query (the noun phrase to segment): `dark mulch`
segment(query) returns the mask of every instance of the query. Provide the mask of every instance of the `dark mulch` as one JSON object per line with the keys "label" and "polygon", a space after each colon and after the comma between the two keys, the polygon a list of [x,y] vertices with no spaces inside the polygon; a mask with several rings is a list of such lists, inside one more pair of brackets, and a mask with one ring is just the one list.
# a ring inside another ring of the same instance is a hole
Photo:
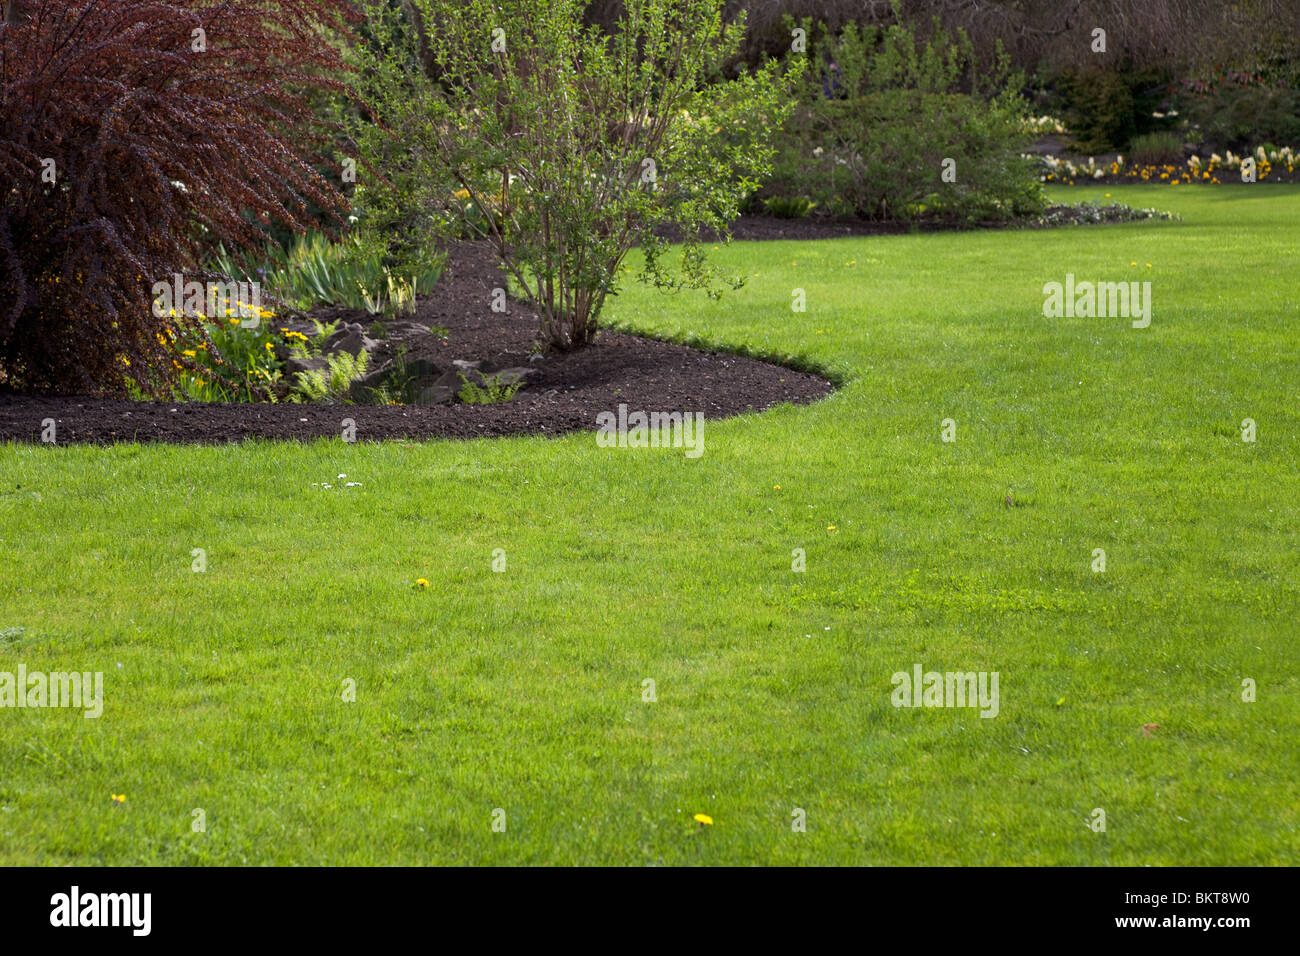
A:
{"label": "dark mulch", "polygon": [[[454,249],[437,292],[422,301],[411,324],[391,327],[383,349],[386,355],[405,347],[408,359],[427,358],[449,368],[453,359],[490,360],[495,367],[530,366],[540,370],[511,402],[491,405],[404,406],[264,404],[154,403],[79,397],[45,397],[0,391],[0,440],[40,442],[44,418],[56,419],[58,444],[151,441],[221,443],[254,437],[288,439],[341,436],[343,419],[354,419],[357,440],[551,434],[594,428],[597,414],[626,403],[631,411],[702,411],[706,418],[718,418],[787,403],[809,403],[830,394],[833,386],[821,377],[749,358],[711,352],[615,332],[603,332],[594,345],[569,354],[549,355],[531,363],[538,322],[523,304],[511,300],[508,315],[491,312],[492,290],[505,284],[489,249],[479,244],[463,244]],[[368,316],[337,310],[322,310],[316,317],[371,323]],[[448,330],[444,339],[428,333],[433,325]]]}

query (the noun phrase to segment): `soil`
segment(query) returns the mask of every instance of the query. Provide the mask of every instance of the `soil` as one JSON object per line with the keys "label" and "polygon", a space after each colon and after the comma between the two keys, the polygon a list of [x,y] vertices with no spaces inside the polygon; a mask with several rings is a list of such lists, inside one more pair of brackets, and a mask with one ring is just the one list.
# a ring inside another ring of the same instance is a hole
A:
{"label": "soil", "polygon": [[[616,332],[602,332],[593,345],[565,354],[536,355],[537,318],[525,305],[511,300],[506,314],[491,312],[492,289],[506,285],[490,249],[480,243],[463,243],[453,248],[442,280],[434,294],[421,300],[416,313],[377,331],[370,315],[327,308],[313,313],[317,319],[356,322],[387,336],[374,358],[383,359],[404,348],[406,361],[424,358],[449,369],[453,360],[490,361],[492,368],[526,367],[538,370],[510,402],[486,405],[340,405],[150,402],[80,396],[52,397],[0,391],[0,441],[40,442],[45,419],[55,419],[57,444],[130,442],[223,443],[251,438],[304,439],[341,436],[344,418],[354,420],[356,440],[460,438],[595,430],[597,414],[625,403],[630,411],[698,411],[711,419],[764,409],[783,403],[811,403],[831,393],[832,384],[818,376],[750,358],[707,351]],[[783,228],[794,230],[810,224],[790,223]]]}

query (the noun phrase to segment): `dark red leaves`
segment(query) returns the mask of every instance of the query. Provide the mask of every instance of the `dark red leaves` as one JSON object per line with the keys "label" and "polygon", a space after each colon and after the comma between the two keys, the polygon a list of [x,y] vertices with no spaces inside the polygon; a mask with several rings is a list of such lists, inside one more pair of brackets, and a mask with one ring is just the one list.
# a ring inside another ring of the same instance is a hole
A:
{"label": "dark red leaves", "polygon": [[314,115],[307,97],[320,90],[343,90],[340,48],[354,14],[347,0],[195,0],[179,3],[127,0],[24,0],[0,29],[0,187],[5,190],[0,216],[0,383],[40,391],[121,393],[127,375],[147,391],[159,391],[174,371],[167,327],[186,321],[152,316],[152,284],[195,268],[203,250],[221,240],[229,247],[259,245],[265,239],[255,220],[305,227],[310,206],[340,217],[345,201],[314,168],[342,163],[330,153],[329,131]]}

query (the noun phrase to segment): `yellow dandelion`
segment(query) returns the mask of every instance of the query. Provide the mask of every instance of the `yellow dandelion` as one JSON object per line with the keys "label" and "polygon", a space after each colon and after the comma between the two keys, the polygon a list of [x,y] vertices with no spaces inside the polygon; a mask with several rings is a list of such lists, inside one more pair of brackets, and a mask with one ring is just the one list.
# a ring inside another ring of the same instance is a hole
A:
{"label": "yellow dandelion", "polygon": [[418,578],[415,583],[416,587],[421,588],[428,588],[429,584],[428,580],[423,578]]}
{"label": "yellow dandelion", "polygon": [[774,490],[781,490],[781,486],[778,484],[773,486]]}
{"label": "yellow dandelion", "polygon": [[712,825],[714,821],[708,814],[698,813],[692,818],[703,826]]}
{"label": "yellow dandelion", "polygon": [[111,794],[111,800],[118,803],[126,803],[126,798],[124,794]]}
{"label": "yellow dandelion", "polygon": [[827,528],[828,531],[834,531],[836,530],[836,526],[834,525],[828,525]]}

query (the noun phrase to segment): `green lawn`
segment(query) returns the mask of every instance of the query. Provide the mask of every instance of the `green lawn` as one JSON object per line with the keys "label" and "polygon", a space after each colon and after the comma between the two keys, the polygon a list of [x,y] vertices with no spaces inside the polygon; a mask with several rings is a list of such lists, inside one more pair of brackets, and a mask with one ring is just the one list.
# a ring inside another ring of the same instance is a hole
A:
{"label": "green lawn", "polygon": [[[619,325],[807,359],[846,382],[828,401],[706,424],[704,452],[597,448],[594,437],[371,445],[250,443],[236,448],[0,446],[0,669],[104,671],[104,715],[95,721],[70,710],[0,710],[0,862],[11,864],[393,863],[1300,864],[1300,355],[1300,187],[1114,187],[1055,191],[1177,211],[1183,221],[1038,231],[938,234],[731,246],[717,255],[752,274],[747,287],[718,301],[629,287],[615,302]],[[1118,319],[1042,317],[1043,283],[1077,279],[1152,281],[1151,327]],[[891,706],[892,673],[925,670],[999,672],[1000,713]],[[207,572],[191,572],[192,548],[207,550]],[[793,289],[806,290],[807,313],[791,313]],[[791,572],[794,548],[806,549],[807,572]],[[1257,442],[1241,441],[1242,419],[1257,422]],[[1106,573],[1091,571],[1093,549],[1106,549]],[[1245,677],[1257,682],[1257,702],[1241,701]],[[956,442],[940,441],[944,418],[956,421]],[[1093,808],[1105,809],[1106,832],[1090,829]],[[207,832],[192,832],[193,809],[205,810]],[[794,808],[806,811],[807,832],[792,831]],[[654,679],[657,703],[642,702],[644,679]],[[505,573],[490,569],[496,548],[506,550]]]}

